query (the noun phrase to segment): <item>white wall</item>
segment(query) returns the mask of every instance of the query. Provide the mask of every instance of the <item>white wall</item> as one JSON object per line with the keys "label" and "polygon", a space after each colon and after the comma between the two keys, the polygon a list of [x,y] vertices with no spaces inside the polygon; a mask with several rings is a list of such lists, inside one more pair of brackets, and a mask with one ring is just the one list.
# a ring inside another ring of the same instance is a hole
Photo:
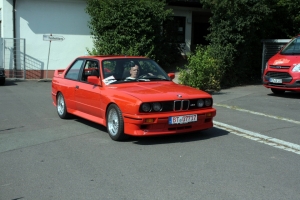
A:
{"label": "white wall", "polygon": [[17,0],[16,7],[16,38],[26,38],[26,68],[36,70],[46,70],[49,50],[50,41],[43,41],[43,34],[50,34],[62,36],[66,39],[62,41],[52,41],[51,44],[48,70],[63,69],[78,56],[85,55],[87,51],[86,48],[92,49],[93,45],[88,26],[89,15],[85,11],[86,4],[84,0],[64,0],[56,1],[27,0]]}
{"label": "white wall", "polygon": [[[13,0],[2,0],[0,1],[1,11],[1,37],[4,38],[13,38],[13,11],[12,13],[13,7]],[[3,41],[1,38],[0,43],[0,67],[4,67],[3,62],[3,48],[2,43],[3,45]]]}
{"label": "white wall", "polygon": [[[78,56],[87,54],[86,48],[92,49],[93,43],[88,26],[89,16],[85,11],[86,5],[86,0],[16,0],[16,38],[24,38],[26,41],[25,53],[26,57],[26,70],[47,70],[49,47],[50,41],[43,41],[43,34],[50,34],[62,36],[66,39],[62,41],[52,41],[51,44],[48,70],[63,69]],[[2,38],[13,38],[13,0],[0,0],[2,22]],[[173,7],[175,17],[176,16],[182,16],[186,17],[185,35],[184,54],[186,54],[190,52],[192,24],[192,11],[186,8],[177,7]]]}
{"label": "white wall", "polygon": [[1,26],[2,24],[1,31],[1,36],[7,38],[13,38],[13,11],[12,13],[13,7],[13,0],[2,0],[2,8],[1,13],[2,21]]}

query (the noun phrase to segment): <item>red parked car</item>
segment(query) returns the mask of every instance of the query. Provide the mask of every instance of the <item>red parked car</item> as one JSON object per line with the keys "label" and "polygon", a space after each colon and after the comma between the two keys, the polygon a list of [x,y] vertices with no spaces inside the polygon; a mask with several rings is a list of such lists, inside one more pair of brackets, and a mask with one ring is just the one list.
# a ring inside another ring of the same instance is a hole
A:
{"label": "red parked car", "polygon": [[74,60],[66,69],[56,70],[52,82],[52,97],[54,106],[56,106],[59,117],[65,119],[70,114],[76,115],[107,127],[108,133],[113,140],[123,140],[127,135],[140,136],[146,136],[182,133],[207,129],[213,127],[213,118],[216,114],[216,110],[213,107],[213,100],[211,95],[203,91],[190,87],[177,84],[172,81],[175,77],[174,73],[167,74],[156,62],[146,57],[120,56],[83,56]]}
{"label": "red parked car", "polygon": [[300,34],[292,39],[289,43],[276,54],[270,58],[266,65],[263,76],[263,84],[266,88],[270,88],[274,94],[282,94],[286,91],[293,91],[300,92]]}

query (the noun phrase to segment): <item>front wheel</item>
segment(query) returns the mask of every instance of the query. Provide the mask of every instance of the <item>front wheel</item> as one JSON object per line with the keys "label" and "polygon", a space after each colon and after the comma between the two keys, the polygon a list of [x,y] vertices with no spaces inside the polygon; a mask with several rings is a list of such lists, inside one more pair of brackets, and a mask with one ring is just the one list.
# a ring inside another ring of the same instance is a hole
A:
{"label": "front wheel", "polygon": [[107,129],[108,133],[112,140],[118,141],[126,139],[126,135],[124,133],[124,121],[122,115],[122,113],[118,106],[114,104],[112,104],[108,107],[106,120],[107,124]]}
{"label": "front wheel", "polygon": [[275,94],[280,95],[285,93],[285,90],[275,89],[271,88],[271,91]]}
{"label": "front wheel", "polygon": [[5,85],[5,79],[1,79],[3,80],[0,80],[0,85]]}
{"label": "front wheel", "polygon": [[63,119],[67,119],[69,116],[69,112],[68,114],[67,109],[63,94],[62,93],[58,93],[57,98],[56,107],[57,105],[57,112],[60,118]]}

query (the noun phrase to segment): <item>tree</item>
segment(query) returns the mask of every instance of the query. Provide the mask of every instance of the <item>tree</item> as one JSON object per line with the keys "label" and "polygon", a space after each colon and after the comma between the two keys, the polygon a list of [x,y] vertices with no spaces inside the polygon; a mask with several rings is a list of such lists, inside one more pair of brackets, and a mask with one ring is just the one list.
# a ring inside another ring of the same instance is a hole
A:
{"label": "tree", "polygon": [[209,8],[212,12],[212,16],[210,19],[210,33],[207,37],[214,50],[215,57],[222,60],[224,73],[222,80],[222,86],[225,87],[248,83],[260,79],[261,65],[261,56],[262,48],[261,39],[263,39],[264,28],[273,11],[271,6],[272,0],[213,0],[215,1],[207,0],[201,0],[205,7]]}
{"label": "tree", "polygon": [[169,25],[172,20],[173,13],[171,9],[166,9],[166,1],[158,0],[87,0],[87,6],[86,11],[90,16],[89,27],[94,38],[94,48],[89,52],[92,54],[119,55],[140,55],[149,57],[155,60],[165,68],[169,67],[181,54],[181,50],[174,37],[176,35],[168,35],[172,31]]}
{"label": "tree", "polygon": [[290,38],[295,36],[296,35],[300,34],[300,3],[292,0],[276,0],[275,6],[274,7],[273,18],[274,28],[277,28],[274,31],[275,34],[280,34],[281,36],[282,37],[278,37],[274,36],[277,38]]}

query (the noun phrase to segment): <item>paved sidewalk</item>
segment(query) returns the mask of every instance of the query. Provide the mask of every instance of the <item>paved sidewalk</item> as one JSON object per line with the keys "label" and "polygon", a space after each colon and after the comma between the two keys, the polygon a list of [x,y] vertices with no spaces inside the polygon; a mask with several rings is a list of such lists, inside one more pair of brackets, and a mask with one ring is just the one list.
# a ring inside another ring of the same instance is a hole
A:
{"label": "paved sidewalk", "polygon": [[174,77],[173,82],[178,83],[179,83],[179,79],[178,81],[179,76],[179,72],[175,72],[175,79]]}

